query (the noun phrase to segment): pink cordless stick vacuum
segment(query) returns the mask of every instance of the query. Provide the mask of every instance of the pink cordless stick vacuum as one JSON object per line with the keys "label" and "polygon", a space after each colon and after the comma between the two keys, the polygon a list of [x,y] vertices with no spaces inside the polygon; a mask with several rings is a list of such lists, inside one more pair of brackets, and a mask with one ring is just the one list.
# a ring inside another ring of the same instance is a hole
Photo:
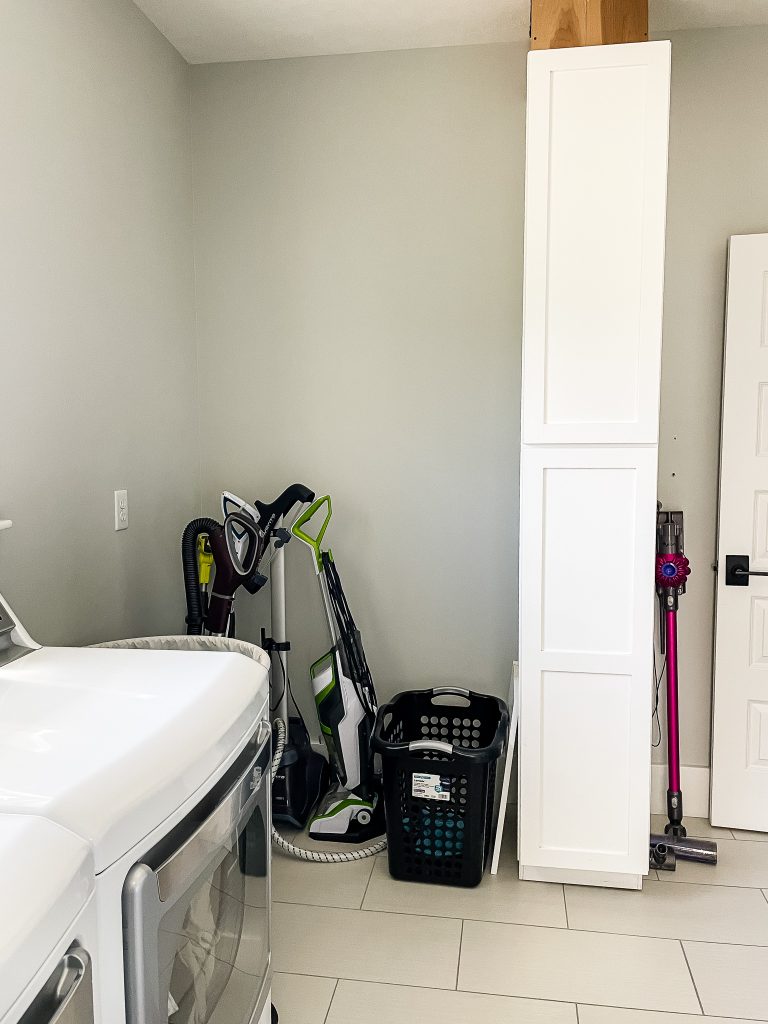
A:
{"label": "pink cordless stick vacuum", "polygon": [[661,649],[666,659],[666,692],[668,771],[667,808],[668,821],[663,836],[650,835],[651,866],[674,871],[676,858],[693,860],[715,864],[717,860],[717,845],[712,841],[689,838],[683,822],[683,798],[681,784],[679,740],[678,649],[677,621],[679,598],[685,593],[687,580],[690,574],[689,560],[684,554],[683,512],[665,512],[660,507],[657,516],[657,540],[655,574],[656,589],[659,600]]}

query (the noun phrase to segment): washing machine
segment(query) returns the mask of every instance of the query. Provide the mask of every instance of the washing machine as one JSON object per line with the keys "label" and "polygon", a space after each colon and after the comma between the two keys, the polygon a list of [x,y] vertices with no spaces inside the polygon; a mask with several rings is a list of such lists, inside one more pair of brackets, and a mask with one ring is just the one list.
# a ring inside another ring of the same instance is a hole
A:
{"label": "washing machine", "polygon": [[93,854],[98,947],[93,961],[95,1024],[267,1024],[270,1018],[271,956],[270,927],[270,783],[271,737],[268,697],[268,656],[254,648],[250,659],[231,652],[145,649],[46,648],[33,645],[6,605],[0,623],[0,812],[41,816],[84,839]]}
{"label": "washing machine", "polygon": [[88,844],[70,831],[39,816],[0,814],[0,999],[0,1024],[94,1024],[93,961],[97,947],[95,914],[93,858]]}

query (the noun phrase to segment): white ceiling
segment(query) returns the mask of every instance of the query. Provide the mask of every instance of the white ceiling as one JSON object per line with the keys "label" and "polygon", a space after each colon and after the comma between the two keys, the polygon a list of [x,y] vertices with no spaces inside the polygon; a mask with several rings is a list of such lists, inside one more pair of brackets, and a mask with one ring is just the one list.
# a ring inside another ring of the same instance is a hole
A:
{"label": "white ceiling", "polygon": [[[198,63],[261,59],[496,42],[522,41],[528,38],[530,0],[134,0],[137,4],[190,63]],[[651,31],[655,34],[685,28],[768,24],[768,0],[650,0]]]}

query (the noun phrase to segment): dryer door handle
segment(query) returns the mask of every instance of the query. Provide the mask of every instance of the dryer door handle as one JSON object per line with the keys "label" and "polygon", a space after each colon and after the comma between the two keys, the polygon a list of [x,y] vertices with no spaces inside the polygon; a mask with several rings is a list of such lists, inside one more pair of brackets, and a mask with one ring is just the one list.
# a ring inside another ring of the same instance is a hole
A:
{"label": "dryer door handle", "polygon": [[87,952],[75,944],[64,955],[43,988],[22,1017],[19,1024],[82,1024],[93,1024],[94,1015],[90,957]]}

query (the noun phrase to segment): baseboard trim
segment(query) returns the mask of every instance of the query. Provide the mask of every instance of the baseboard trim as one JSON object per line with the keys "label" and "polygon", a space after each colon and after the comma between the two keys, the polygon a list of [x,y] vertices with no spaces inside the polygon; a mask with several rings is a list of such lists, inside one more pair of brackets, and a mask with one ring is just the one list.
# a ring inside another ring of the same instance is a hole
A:
{"label": "baseboard trim", "polygon": [[[698,766],[681,766],[681,782],[683,794],[684,815],[709,819],[710,775],[710,769]],[[665,764],[652,764],[651,769],[651,813],[656,814],[666,814],[667,768]]]}

